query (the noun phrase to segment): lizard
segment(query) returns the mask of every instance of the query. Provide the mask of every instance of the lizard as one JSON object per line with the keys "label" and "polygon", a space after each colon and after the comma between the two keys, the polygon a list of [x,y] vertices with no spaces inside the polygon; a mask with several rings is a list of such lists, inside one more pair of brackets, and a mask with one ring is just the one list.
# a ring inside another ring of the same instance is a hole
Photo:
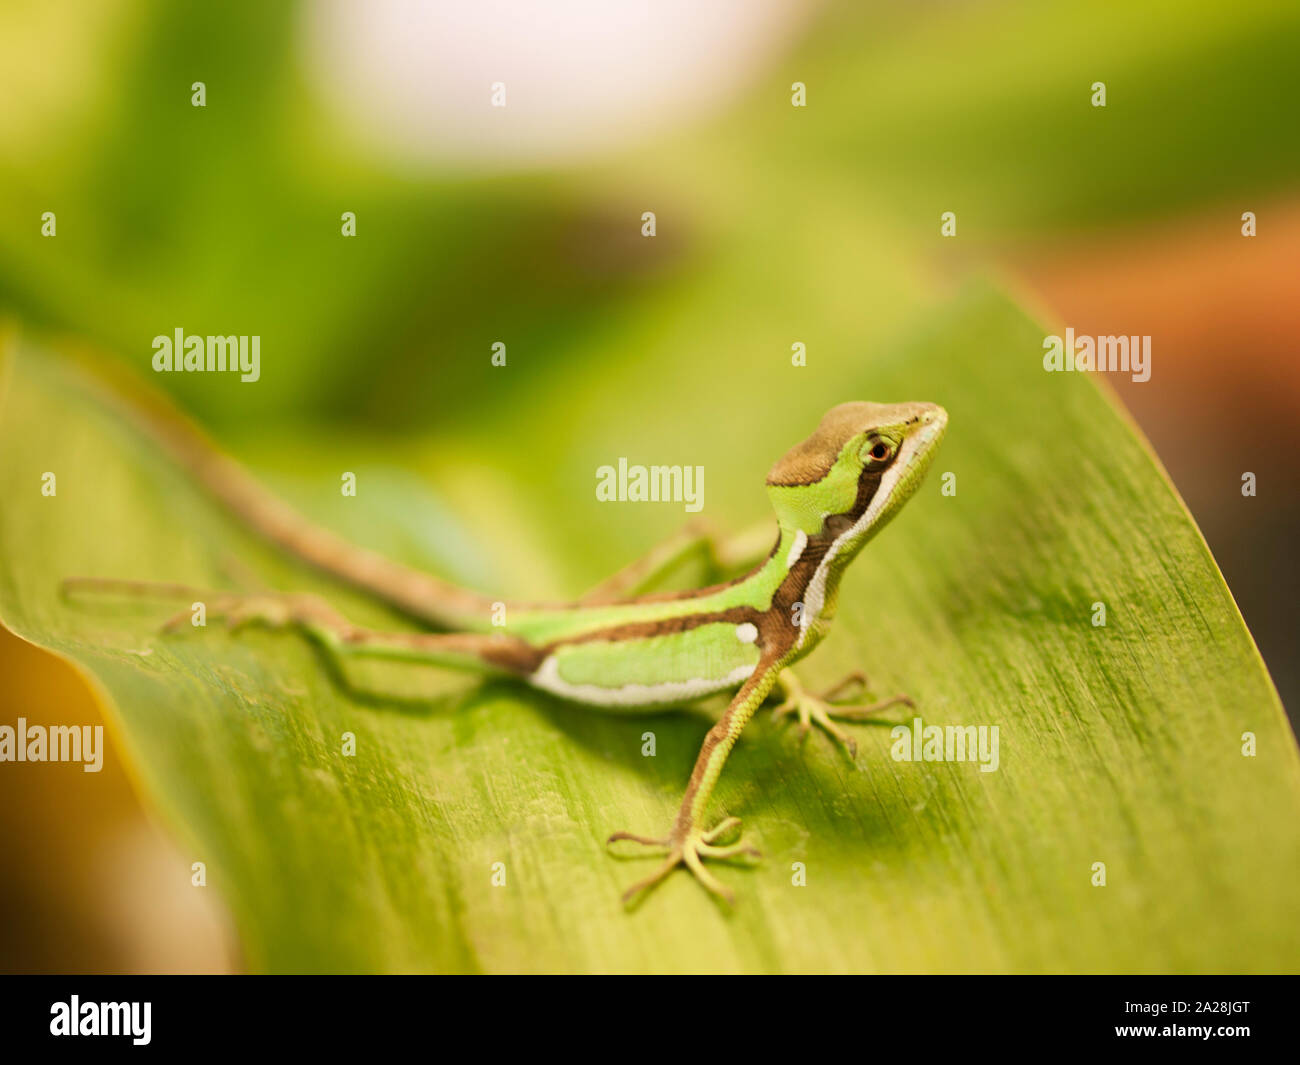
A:
{"label": "lizard", "polygon": [[[833,702],[854,685],[867,689],[866,677],[856,672],[818,696],[807,691],[790,668],[823,641],[835,615],[841,576],[853,559],[915,493],[946,431],[947,413],[936,404],[848,402],[829,409],[811,435],[775,462],[765,482],[778,527],[775,543],[746,573],[724,583],[678,592],[639,592],[690,549],[704,545],[720,560],[726,549],[704,529],[690,529],[572,603],[506,603],[506,629],[492,626],[494,599],[356,546],[316,525],[276,498],[181,415],[152,399],[142,412],[144,427],[213,497],[263,538],[311,566],[388,604],[434,632],[379,631],[352,624],[319,596],[291,593],[200,592],[183,585],[92,577],[67,578],[63,591],[205,596],[208,617],[224,617],[234,629],[249,623],[296,628],[341,663],[355,657],[396,659],[510,677],[564,699],[607,711],[663,710],[725,692],[735,692],[726,709],[705,736],[675,819],[661,837],[617,831],[606,841],[650,848],[664,859],[652,873],[627,889],[622,898],[629,906],[679,867],[685,866],[709,892],[731,904],[735,894],[704,866],[705,860],[758,859],[757,849],[737,839],[740,820],[731,816],[709,826],[706,811],[727,757],[756,710],[774,693],[782,697],[775,714],[797,714],[803,734],[815,723],[855,756],[855,743],[832,719],[860,720],[911,699],[901,694],[863,707]],[[163,626],[172,631],[190,617],[183,611]]]}

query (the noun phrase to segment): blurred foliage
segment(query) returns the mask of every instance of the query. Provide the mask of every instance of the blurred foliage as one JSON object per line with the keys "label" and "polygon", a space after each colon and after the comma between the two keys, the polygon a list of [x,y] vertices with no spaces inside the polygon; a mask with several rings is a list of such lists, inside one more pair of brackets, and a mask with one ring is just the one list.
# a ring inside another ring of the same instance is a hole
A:
{"label": "blurred foliage", "polygon": [[[0,295],[35,319],[95,340],[143,366],[152,336],[172,329],[262,335],[268,371],[257,389],[216,388],[185,378],[164,383],[209,418],[282,417],[285,407],[388,427],[480,419],[538,403],[549,381],[565,396],[602,362],[637,358],[684,377],[682,390],[706,393],[718,362],[740,374],[780,335],[814,342],[826,316],[853,316],[856,349],[814,355],[842,369],[921,307],[934,286],[926,260],[938,254],[938,213],[957,210],[964,250],[976,241],[1003,241],[1131,220],[1247,196],[1252,204],[1296,179],[1300,143],[1277,134],[1299,89],[1300,12],[1293,3],[1195,4],[835,5],[727,117],[610,160],[568,171],[491,178],[398,175],[356,151],[304,85],[291,4],[110,4],[84,23],[99,35],[85,42],[39,5],[16,5],[0,38],[0,96],[13,101],[69,97],[39,122],[0,124]],[[658,346],[626,321],[680,321],[700,288],[725,283],[746,311],[732,342],[701,365],[698,342]],[[510,345],[513,372],[488,386],[485,352],[497,338]],[[660,237],[639,238],[640,212],[659,211]],[[208,84],[209,106],[191,108],[188,86],[199,77]],[[809,107],[789,107],[790,81],[809,83]],[[341,211],[358,213],[358,239],[339,238]],[[57,211],[59,238],[40,238],[39,215]],[[1087,105],[1093,80],[1108,83],[1107,109]],[[745,398],[766,395],[766,383],[747,374]]]}

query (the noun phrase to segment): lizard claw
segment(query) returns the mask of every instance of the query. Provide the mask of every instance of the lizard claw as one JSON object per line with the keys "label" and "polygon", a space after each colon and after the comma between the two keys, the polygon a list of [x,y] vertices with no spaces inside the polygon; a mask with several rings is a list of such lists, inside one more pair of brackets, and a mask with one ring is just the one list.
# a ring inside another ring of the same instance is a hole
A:
{"label": "lizard claw", "polygon": [[650,890],[680,865],[686,866],[706,890],[729,905],[734,905],[735,894],[704,867],[703,860],[728,860],[741,857],[758,860],[762,853],[751,845],[739,842],[719,844],[718,839],[734,837],[741,820],[729,816],[709,831],[692,830],[680,838],[675,834],[665,838],[645,837],[626,832],[616,832],[608,838],[607,845],[620,841],[628,841],[654,848],[665,855],[664,860],[650,875],[632,885],[621,895],[624,906],[632,907]]}

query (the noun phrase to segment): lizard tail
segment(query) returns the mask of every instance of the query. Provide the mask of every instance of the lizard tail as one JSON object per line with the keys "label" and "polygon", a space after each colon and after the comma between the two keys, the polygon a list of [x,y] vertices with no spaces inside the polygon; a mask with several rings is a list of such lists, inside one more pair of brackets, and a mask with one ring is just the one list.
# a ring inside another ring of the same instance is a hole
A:
{"label": "lizard tail", "polygon": [[481,630],[489,625],[493,600],[358,546],[316,524],[274,496],[214,443],[200,428],[159,393],[98,360],[90,367],[100,379],[110,379],[100,398],[125,411],[131,421],[191,475],[204,491],[259,536],[311,567],[371,595],[415,619],[438,628]]}

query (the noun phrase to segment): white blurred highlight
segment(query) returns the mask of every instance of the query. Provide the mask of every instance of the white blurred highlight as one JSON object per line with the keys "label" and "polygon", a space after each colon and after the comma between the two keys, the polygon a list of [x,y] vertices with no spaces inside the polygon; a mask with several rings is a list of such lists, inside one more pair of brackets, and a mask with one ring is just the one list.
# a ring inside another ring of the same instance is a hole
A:
{"label": "white blurred highlight", "polygon": [[[402,160],[431,165],[502,169],[554,164],[622,147],[659,129],[712,114],[766,70],[774,107],[789,99],[789,82],[773,73],[771,61],[820,3],[794,0],[496,0],[418,3],[413,0],[325,0],[304,6],[303,48],[309,78],[352,136]],[[506,107],[491,107],[492,84],[505,83]]]}

